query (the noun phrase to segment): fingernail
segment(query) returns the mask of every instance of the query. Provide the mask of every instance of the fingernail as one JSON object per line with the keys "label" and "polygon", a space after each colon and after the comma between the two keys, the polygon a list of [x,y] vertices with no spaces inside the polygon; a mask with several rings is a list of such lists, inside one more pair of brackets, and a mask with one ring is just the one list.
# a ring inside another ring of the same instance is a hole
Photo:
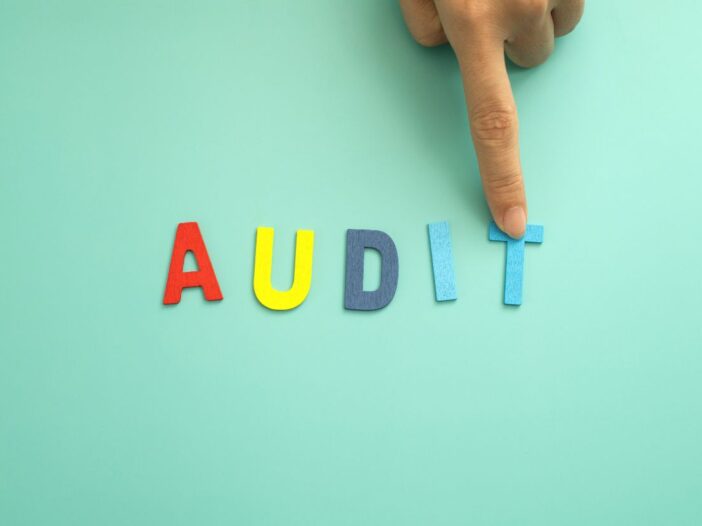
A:
{"label": "fingernail", "polygon": [[503,217],[503,230],[511,237],[515,239],[520,239],[525,234],[526,226],[526,215],[524,209],[518,206],[508,208]]}

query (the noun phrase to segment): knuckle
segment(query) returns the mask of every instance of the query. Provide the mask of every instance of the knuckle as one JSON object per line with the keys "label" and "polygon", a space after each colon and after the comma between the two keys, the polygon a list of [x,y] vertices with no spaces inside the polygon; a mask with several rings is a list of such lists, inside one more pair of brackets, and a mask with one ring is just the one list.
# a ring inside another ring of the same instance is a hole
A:
{"label": "knuckle", "polygon": [[525,50],[519,47],[508,44],[505,48],[506,53],[512,62],[523,68],[531,68],[539,65],[543,63],[552,55],[555,46],[553,41],[551,40],[542,47],[535,50],[529,49]]}
{"label": "knuckle", "polygon": [[446,38],[442,29],[438,29],[431,32],[426,32],[414,34],[413,35],[414,40],[419,44],[424,47],[434,47],[442,44],[446,42]]}
{"label": "knuckle", "polygon": [[488,104],[474,109],[470,117],[471,129],[475,140],[489,145],[493,144],[497,146],[504,145],[514,140],[518,126],[516,108],[512,105],[501,103],[497,104]]}
{"label": "knuckle", "polygon": [[572,6],[576,11],[577,12],[581,14],[584,10],[585,0],[572,0]]}
{"label": "knuckle", "polygon": [[476,26],[481,25],[489,18],[491,11],[490,2],[476,2],[472,0],[454,0],[448,3],[448,7],[449,15],[454,19],[458,21],[465,26]]}
{"label": "knuckle", "polygon": [[550,11],[550,5],[548,0],[516,0],[515,5],[516,12],[521,17],[529,19],[540,19]]}
{"label": "knuckle", "polygon": [[572,0],[570,5],[568,7],[567,12],[557,7],[554,11],[554,28],[556,36],[563,36],[573,31],[583,16],[584,8],[584,0]]}

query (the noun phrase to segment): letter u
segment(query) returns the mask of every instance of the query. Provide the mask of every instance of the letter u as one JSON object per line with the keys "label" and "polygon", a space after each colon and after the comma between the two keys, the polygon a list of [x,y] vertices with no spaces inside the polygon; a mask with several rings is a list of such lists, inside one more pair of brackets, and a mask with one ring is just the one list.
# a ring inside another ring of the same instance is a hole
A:
{"label": "letter u", "polygon": [[311,284],[314,241],[314,232],[310,230],[298,230],[296,237],[296,247],[293,283],[290,289],[286,291],[281,291],[273,288],[271,282],[272,260],[273,255],[274,229],[267,227],[257,227],[253,286],[256,297],[261,304],[271,310],[290,310],[302,304],[308,294]]}

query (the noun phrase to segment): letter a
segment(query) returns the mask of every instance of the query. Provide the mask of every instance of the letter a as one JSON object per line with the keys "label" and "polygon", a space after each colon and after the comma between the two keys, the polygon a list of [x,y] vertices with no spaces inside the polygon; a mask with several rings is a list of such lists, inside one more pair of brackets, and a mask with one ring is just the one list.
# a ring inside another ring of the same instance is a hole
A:
{"label": "letter a", "polygon": [[290,310],[302,304],[307,296],[311,285],[314,242],[314,232],[309,230],[298,230],[296,237],[295,266],[292,287],[287,291],[280,291],[272,287],[271,279],[274,233],[274,229],[267,227],[257,227],[253,286],[256,297],[261,304],[271,310]]}
{"label": "letter a", "polygon": [[[217,301],[223,299],[221,291],[204,242],[201,235],[198,224],[194,222],[178,224],[163,301],[166,305],[180,303],[183,288],[201,287],[206,301]],[[184,260],[187,252],[192,252],[198,265],[198,271],[183,272]]]}

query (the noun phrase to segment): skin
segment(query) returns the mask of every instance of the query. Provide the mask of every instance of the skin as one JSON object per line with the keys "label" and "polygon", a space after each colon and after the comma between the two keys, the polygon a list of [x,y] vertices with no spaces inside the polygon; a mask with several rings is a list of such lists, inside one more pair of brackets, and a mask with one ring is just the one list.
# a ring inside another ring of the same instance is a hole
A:
{"label": "skin", "polygon": [[513,238],[521,238],[525,232],[527,221],[527,205],[519,152],[518,117],[504,58],[505,53],[515,64],[524,67],[532,67],[543,63],[553,51],[555,38],[565,35],[574,29],[583,14],[584,0],[399,0],[408,29],[417,42],[428,47],[450,43],[457,57],[463,81],[469,120],[485,194],[492,216],[499,227]]}

